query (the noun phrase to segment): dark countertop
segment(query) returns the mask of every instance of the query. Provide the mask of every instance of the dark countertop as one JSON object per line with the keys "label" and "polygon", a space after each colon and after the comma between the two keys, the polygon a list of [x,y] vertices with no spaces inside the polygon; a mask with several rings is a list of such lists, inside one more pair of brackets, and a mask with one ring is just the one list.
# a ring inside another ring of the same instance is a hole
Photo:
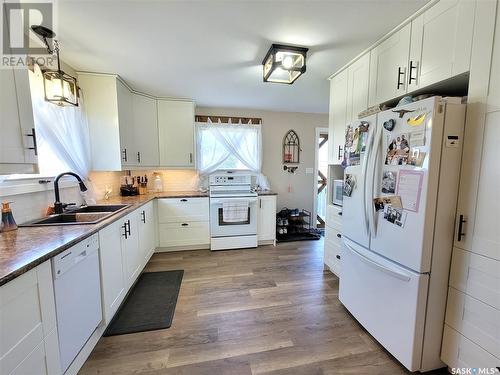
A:
{"label": "dark countertop", "polygon": [[258,191],[258,195],[261,196],[278,195],[277,193],[269,190],[270,191]]}
{"label": "dark countertop", "polygon": [[[208,197],[208,192],[190,191],[170,191],[172,192],[152,193],[128,197],[115,196],[96,203],[103,204],[129,204],[130,206],[98,224],[67,225],[63,226],[21,227],[17,230],[0,234],[0,286],[10,281],[95,233],[143,205],[156,198],[185,198]],[[270,191],[262,191],[258,195],[278,195]]]}
{"label": "dark countertop", "polygon": [[99,201],[98,204],[129,204],[130,206],[98,224],[92,224],[57,226],[25,227],[21,227],[17,230],[4,233],[0,233],[0,286],[8,282],[58,254],[93,234],[150,201],[156,198],[175,198],[208,197],[208,194],[196,191],[176,191],[172,192],[153,193],[129,197],[115,196],[106,201]]}

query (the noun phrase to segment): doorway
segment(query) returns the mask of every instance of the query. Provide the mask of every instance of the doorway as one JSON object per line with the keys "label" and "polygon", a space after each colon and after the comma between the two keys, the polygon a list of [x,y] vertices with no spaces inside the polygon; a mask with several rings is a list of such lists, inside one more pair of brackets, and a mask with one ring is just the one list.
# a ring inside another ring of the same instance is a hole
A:
{"label": "doorway", "polygon": [[313,216],[316,228],[322,230],[325,226],[325,222],[327,202],[327,188],[328,180],[327,182],[328,168],[328,148],[329,144],[328,133],[328,128],[315,128],[315,154],[314,177],[315,181],[314,186],[314,205]]}

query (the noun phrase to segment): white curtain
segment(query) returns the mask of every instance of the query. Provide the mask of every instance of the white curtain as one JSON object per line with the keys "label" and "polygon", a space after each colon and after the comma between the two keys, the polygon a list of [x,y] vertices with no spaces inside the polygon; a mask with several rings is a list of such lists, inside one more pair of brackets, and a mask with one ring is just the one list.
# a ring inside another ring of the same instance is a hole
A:
{"label": "white curtain", "polygon": [[207,123],[197,123],[197,168],[199,172],[202,184],[206,184],[206,176],[218,170],[237,169],[249,170],[257,176],[257,185],[264,190],[269,190],[269,185],[265,176],[261,173],[262,163],[262,134],[260,125],[226,124],[219,123],[213,124],[209,119]]}
{"label": "white curtain", "polygon": [[[85,201],[89,204],[95,203],[95,195],[89,176],[91,165],[91,157],[88,125],[84,110],[84,104],[82,94],[79,99],[79,106],[58,106],[44,100],[43,76],[40,69],[36,64],[34,73],[30,73],[30,84],[37,139],[39,139],[41,148],[45,147],[46,153],[40,156],[47,163],[51,161],[58,166],[49,170],[59,172],[71,171],[82,177],[89,191],[82,194]],[[44,164],[40,166],[43,174]]]}

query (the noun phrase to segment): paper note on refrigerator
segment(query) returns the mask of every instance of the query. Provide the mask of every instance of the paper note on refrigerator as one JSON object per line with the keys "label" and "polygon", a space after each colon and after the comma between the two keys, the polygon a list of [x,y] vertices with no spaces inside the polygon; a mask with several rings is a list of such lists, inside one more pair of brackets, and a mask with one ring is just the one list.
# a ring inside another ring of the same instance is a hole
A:
{"label": "paper note on refrigerator", "polygon": [[424,172],[420,171],[401,169],[399,175],[397,190],[397,195],[400,196],[403,208],[404,209],[409,211],[418,212],[419,208],[419,204],[422,187]]}

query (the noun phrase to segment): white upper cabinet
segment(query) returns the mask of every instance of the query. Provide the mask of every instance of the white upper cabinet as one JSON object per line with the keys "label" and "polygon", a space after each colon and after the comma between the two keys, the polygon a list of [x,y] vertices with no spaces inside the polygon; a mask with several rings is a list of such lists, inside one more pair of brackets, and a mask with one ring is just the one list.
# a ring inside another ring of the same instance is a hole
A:
{"label": "white upper cabinet", "polygon": [[34,119],[30,90],[28,71],[24,69],[0,69],[0,174],[17,173],[32,173],[37,172],[37,156]]}
{"label": "white upper cabinet", "polygon": [[474,23],[475,2],[468,0],[442,0],[412,21],[411,42],[407,81],[408,85],[408,92],[469,71]]}
{"label": "white upper cabinet", "polygon": [[[78,83],[82,90],[86,114],[88,120],[92,159],[92,169],[98,171],[117,171],[122,169],[122,160],[125,164],[128,159],[128,151],[124,153],[126,146],[121,147],[121,139],[126,142],[131,136],[124,136],[120,134],[121,130],[120,127],[121,123],[126,124],[129,119],[119,118],[127,112],[122,105],[118,106],[118,100],[128,96],[123,94],[123,87],[118,85],[118,79],[115,75],[111,75],[87,73],[78,73]],[[130,107],[130,102],[127,101]]]}
{"label": "white upper cabinet", "polygon": [[370,91],[369,106],[382,103],[427,86],[469,71],[473,36],[476,2],[468,0],[441,0],[371,50],[370,83]]}
{"label": "white upper cabinet", "polygon": [[159,166],[158,134],[157,107],[156,99],[137,93],[133,93],[133,115],[134,153],[134,159],[137,165],[142,166]]}
{"label": "white upper cabinet", "polygon": [[369,76],[370,70],[370,53],[366,53],[351,65],[348,68],[348,78],[347,101],[347,119],[349,123],[357,119],[360,112],[367,109],[368,105]]}
{"label": "white upper cabinet", "polygon": [[133,119],[133,103],[132,94],[128,88],[117,78],[116,83],[117,102],[118,110],[119,131],[120,139],[120,143],[122,155],[122,166],[137,165],[137,156],[135,148],[135,132]]}
{"label": "white upper cabinet", "polygon": [[344,70],[331,78],[330,85],[329,127],[329,138],[331,147],[329,147],[329,164],[340,164],[342,160],[344,142],[345,138],[344,132],[347,121],[347,102],[348,80],[348,70]]}
{"label": "white upper cabinet", "polygon": [[411,29],[411,24],[408,24],[389,37],[371,51],[370,68],[370,106],[386,101],[404,94],[406,90],[407,68],[410,45]]}
{"label": "white upper cabinet", "polygon": [[195,115],[194,111],[195,107],[194,103],[190,101],[172,100],[162,100],[157,101],[158,109],[159,143],[160,165],[168,167],[179,167],[190,168],[194,167],[194,127]]}

